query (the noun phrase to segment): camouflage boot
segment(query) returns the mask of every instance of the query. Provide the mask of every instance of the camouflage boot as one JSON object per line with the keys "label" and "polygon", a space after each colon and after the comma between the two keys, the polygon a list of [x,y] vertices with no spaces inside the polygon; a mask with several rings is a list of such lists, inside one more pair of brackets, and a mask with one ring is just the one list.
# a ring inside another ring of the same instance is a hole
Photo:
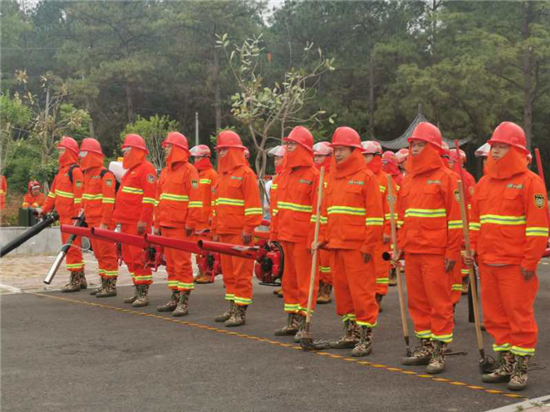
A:
{"label": "camouflage boot", "polygon": [[428,365],[430,361],[433,350],[433,344],[428,337],[428,339],[421,339],[421,346],[415,349],[412,355],[402,359],[402,364],[407,365]]}
{"label": "camouflage boot", "polygon": [[497,368],[491,373],[482,375],[482,382],[489,383],[496,383],[507,382],[509,381],[514,369],[515,358],[513,354],[508,351],[501,351],[498,353],[497,364]]}
{"label": "camouflage boot", "polygon": [[124,303],[131,304],[138,298],[139,294],[139,292],[138,285],[134,285],[134,292],[133,296],[130,297],[123,300]]}
{"label": "camouflage boot", "polygon": [[111,277],[106,280],[106,284],[104,289],[96,294],[96,297],[99,298],[113,297],[117,296],[117,291],[116,287],[117,277]]}
{"label": "camouflage boot", "polygon": [[87,289],[87,281],[85,277],[85,273],[84,270],[82,270],[78,272],[79,276],[80,284],[80,288],[83,289]]}
{"label": "camouflage boot", "polygon": [[243,325],[246,323],[246,311],[248,306],[246,304],[245,306],[235,305],[235,308],[230,318],[224,323],[226,327],[235,327]]}
{"label": "camouflage boot", "polygon": [[293,313],[289,313],[287,317],[287,325],[280,329],[277,329],[274,333],[275,336],[294,336],[298,332],[299,326],[299,317],[301,316]]}
{"label": "camouflage boot", "polygon": [[179,300],[175,309],[172,313],[172,316],[177,317],[186,316],[188,313],[188,300],[191,292],[189,290],[180,292],[179,296]]}
{"label": "camouflage boot", "polygon": [[95,295],[100,292],[104,290],[106,283],[106,279],[102,277],[101,278],[101,286],[96,289],[92,290],[90,293],[90,295]]}
{"label": "camouflage boot", "polygon": [[76,292],[80,291],[80,281],[79,272],[75,272],[71,271],[70,274],[70,279],[68,284],[66,285],[61,289],[62,293],[67,293]]}
{"label": "camouflage boot", "polygon": [[526,389],[528,385],[528,376],[527,374],[528,370],[528,366],[531,356],[514,356],[515,358],[514,368],[508,384],[508,389],[515,391],[520,391]]}
{"label": "camouflage boot", "polygon": [[446,368],[445,357],[445,352],[447,348],[448,344],[437,340],[433,344],[434,346],[430,361],[425,371],[430,374],[438,374],[444,372]]}
{"label": "camouflage boot", "polygon": [[317,303],[320,304],[327,304],[331,302],[331,293],[332,287],[329,283],[320,282],[319,289],[319,294],[317,299]]}
{"label": "camouflage boot", "polygon": [[372,351],[373,335],[373,331],[371,327],[361,325],[359,326],[360,330],[360,341],[356,345],[352,351],[352,356],[357,357],[361,357],[369,355]]}
{"label": "camouflage boot", "polygon": [[382,301],[385,295],[377,294],[375,296],[378,307],[379,313],[383,312]]}
{"label": "camouflage boot", "polygon": [[160,306],[157,306],[157,311],[160,312],[172,312],[176,309],[178,302],[180,298],[180,292],[176,289],[172,290],[172,294],[169,301],[164,305]]}
{"label": "camouflage boot", "polygon": [[338,340],[329,342],[330,348],[335,349],[352,349],[360,342],[360,337],[358,331],[358,326],[354,320],[345,320],[344,323],[344,335]]}
{"label": "camouflage boot", "polygon": [[149,286],[148,284],[141,284],[143,285],[138,285],[139,290],[138,295],[138,297],[132,304],[133,307],[143,307],[148,306],[149,302],[148,294]]}
{"label": "camouflage boot", "polygon": [[235,305],[234,301],[229,301],[230,303],[230,309],[221,315],[215,318],[215,322],[224,322],[230,319],[235,309]]}
{"label": "camouflage boot", "polygon": [[304,333],[305,332],[306,318],[305,314],[297,314],[298,318],[298,330],[294,336],[293,341],[296,343],[300,343]]}

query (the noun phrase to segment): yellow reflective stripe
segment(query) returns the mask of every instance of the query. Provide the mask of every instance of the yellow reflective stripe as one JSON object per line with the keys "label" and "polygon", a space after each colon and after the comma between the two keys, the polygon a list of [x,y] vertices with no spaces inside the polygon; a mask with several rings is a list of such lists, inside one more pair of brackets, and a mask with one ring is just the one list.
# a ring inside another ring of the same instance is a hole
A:
{"label": "yellow reflective stripe", "polygon": [[84,193],[82,197],[83,199],[88,200],[100,200],[104,197],[103,196],[102,194],[95,194]]}
{"label": "yellow reflective stripe", "polygon": [[222,198],[218,198],[216,201],[216,205],[221,205],[240,206],[244,206],[244,200],[242,199]]}
{"label": "yellow reflective stripe", "polygon": [[81,261],[83,262],[72,264],[66,264],[66,268],[69,269],[80,269],[84,267],[84,261]]}
{"label": "yellow reflective stripe", "polygon": [[118,270],[110,271],[106,271],[105,269],[104,274],[104,276],[109,277],[117,277],[118,275]]}
{"label": "yellow reflective stripe", "polygon": [[299,304],[284,304],[284,311],[287,312],[295,312],[299,310]]}
{"label": "yellow reflective stripe", "polygon": [[55,191],[57,196],[63,197],[66,198],[74,198],[74,193],[67,192],[56,189]]}
{"label": "yellow reflective stripe", "polygon": [[82,198],[74,198],[74,202],[72,203],[76,204],[80,204],[82,200]]}
{"label": "yellow reflective stripe", "polygon": [[419,338],[430,338],[432,334],[431,335],[431,330],[427,330],[423,331],[415,331],[415,335]]}
{"label": "yellow reflective stripe", "polygon": [[458,220],[454,221],[449,221],[448,224],[448,229],[461,229],[463,228],[463,224],[462,220]]}
{"label": "yellow reflective stripe", "polygon": [[379,186],[380,190],[381,193],[385,193],[386,189],[386,187],[381,185]]}
{"label": "yellow reflective stripe", "polygon": [[152,275],[144,275],[140,276],[136,275],[135,277],[134,275],[134,280],[137,281],[146,281],[154,279]]}
{"label": "yellow reflective stripe", "polygon": [[143,204],[153,204],[153,205],[155,204],[155,200],[154,198],[144,197],[143,196],[142,203]]}
{"label": "yellow reflective stripe", "polygon": [[469,225],[469,230],[474,231],[479,231],[482,224],[474,222],[470,222]]}
{"label": "yellow reflective stripe", "polygon": [[384,219],[382,218],[366,218],[366,226],[382,226],[384,222]]}
{"label": "yellow reflective stripe", "polygon": [[373,328],[377,326],[377,322],[373,323],[375,324],[368,323],[370,322],[365,322],[357,320],[356,321],[357,325],[361,326],[365,326],[371,328]]}
{"label": "yellow reflective stripe", "polygon": [[376,280],[376,284],[389,284],[389,278],[377,278]]}
{"label": "yellow reflective stripe", "polygon": [[294,211],[308,213],[312,213],[312,206],[310,205],[305,205],[289,202],[278,201],[277,203],[278,209],[282,210],[281,209]]}
{"label": "yellow reflective stripe", "polygon": [[251,215],[255,215],[259,214],[259,215],[263,214],[263,212],[262,208],[246,208],[244,212],[245,217],[246,216]]}
{"label": "yellow reflective stripe", "polygon": [[137,194],[143,194],[143,190],[138,188],[128,187],[130,186],[125,186],[120,190],[124,193]]}
{"label": "yellow reflective stripe", "polygon": [[480,215],[480,221],[481,225],[486,224],[514,225],[522,225],[526,224],[526,216],[522,215],[523,216],[510,216],[498,215],[488,214],[486,215]]}
{"label": "yellow reflective stripe", "polygon": [[199,179],[199,184],[211,184],[211,180],[209,179]]}
{"label": "yellow reflective stripe", "polygon": [[272,209],[272,215],[275,216],[278,214],[278,209]]}
{"label": "yellow reflective stripe", "polygon": [[405,218],[408,217],[425,217],[429,218],[440,217],[446,217],[446,210],[444,209],[422,209],[410,208],[405,210]]}
{"label": "yellow reflective stripe", "polygon": [[[387,213],[387,215],[386,213],[384,217],[385,219],[386,220],[390,220],[392,216],[391,217],[391,213]],[[397,213],[394,212],[393,216],[395,220],[396,219],[398,218],[398,217]]]}
{"label": "yellow reflective stripe", "polygon": [[451,290],[454,291],[462,291],[462,284],[452,284]]}
{"label": "yellow reflective stripe", "polygon": [[234,300],[236,304],[249,305],[252,303],[252,299],[244,298],[235,296]]}
{"label": "yellow reflective stripe", "polygon": [[270,191],[271,190],[277,190],[278,186],[278,184],[272,184]]}
{"label": "yellow reflective stripe", "polygon": [[210,204],[211,206],[215,206],[216,204],[216,203],[213,199]]}
{"label": "yellow reflective stripe", "polygon": [[351,320],[355,321],[356,319],[356,315],[354,314],[346,314],[342,316],[343,323],[344,322]]}
{"label": "yellow reflective stripe", "polygon": [[468,275],[469,273],[469,269],[461,269],[461,273],[464,275]]}
{"label": "yellow reflective stripe", "polygon": [[[322,216],[321,214],[320,219],[320,223],[322,224],[326,224],[328,222],[328,218],[326,216]],[[316,215],[312,215],[309,222],[316,223],[317,219]]]}
{"label": "yellow reflective stripe", "polygon": [[400,220],[398,220],[397,225],[398,228],[401,228],[404,223],[404,221]]}
{"label": "yellow reflective stripe", "polygon": [[194,283],[190,283],[178,282],[177,287],[178,285],[178,289],[185,289],[190,290],[195,288],[195,287]]}
{"label": "yellow reflective stripe", "polygon": [[203,202],[201,201],[190,201],[188,207],[191,208],[202,208],[203,206]]}
{"label": "yellow reflective stripe", "polygon": [[179,195],[168,193],[162,193],[160,196],[160,200],[169,200],[176,201],[185,202],[189,200],[189,197],[186,195]]}
{"label": "yellow reflective stripe", "polygon": [[514,355],[523,356],[533,356],[535,353],[535,348],[524,348],[516,346],[512,346],[510,350]]}
{"label": "yellow reflective stripe", "polygon": [[328,266],[319,266],[319,271],[322,273],[330,273],[331,271],[331,270],[330,266],[326,267]]}
{"label": "yellow reflective stripe", "polygon": [[155,200],[154,205],[154,206],[158,206],[160,202],[157,200]]}
{"label": "yellow reflective stripe", "polygon": [[357,208],[345,206],[330,206],[332,207],[328,207],[327,212],[328,215],[335,214],[344,214],[351,215],[362,216],[366,215],[366,209],[362,208]]}
{"label": "yellow reflective stripe", "polygon": [[114,204],[115,202],[115,198],[108,198],[104,197],[102,201],[103,204]]}
{"label": "yellow reflective stripe", "polygon": [[507,343],[501,345],[493,344],[493,351],[497,352],[502,351],[509,351],[511,347],[511,344]]}
{"label": "yellow reflective stripe", "polygon": [[48,197],[53,198],[57,197],[56,196],[54,192],[52,191],[51,190],[48,194]]}
{"label": "yellow reflective stripe", "polygon": [[436,335],[432,333],[431,335],[431,339],[434,340],[443,341],[441,342],[447,343],[451,342],[453,338],[453,334],[437,335]]}
{"label": "yellow reflective stripe", "polygon": [[549,235],[549,229],[545,227],[527,227],[526,230],[526,236],[540,236],[545,237]]}

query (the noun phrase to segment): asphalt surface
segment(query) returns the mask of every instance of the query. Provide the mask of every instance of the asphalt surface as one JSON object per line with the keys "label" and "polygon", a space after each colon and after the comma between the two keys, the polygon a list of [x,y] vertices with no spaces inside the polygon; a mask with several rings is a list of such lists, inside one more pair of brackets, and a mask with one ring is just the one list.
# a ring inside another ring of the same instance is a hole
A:
{"label": "asphalt surface", "polygon": [[[166,285],[153,285],[150,292],[151,306],[144,308],[134,308],[121,302],[132,291],[131,287],[121,287],[116,298],[97,299],[85,291],[71,294],[53,292],[4,295],[1,299],[1,347],[2,411],[214,411],[373,411],[484,411],[526,400],[512,397],[504,384],[490,385],[481,383],[477,365],[478,356],[473,325],[467,322],[467,302],[464,298],[458,307],[453,351],[467,351],[467,355],[448,356],[448,369],[444,374],[433,377],[424,374],[424,367],[401,366],[400,361],[405,351],[401,328],[396,288],[390,288],[375,334],[374,352],[366,358],[350,358],[350,350],[304,353],[290,338],[273,336],[273,330],[284,324],[283,300],[272,296],[272,288],[256,285],[253,305],[249,308],[246,325],[240,328],[226,328],[212,319],[226,309],[221,280],[212,285],[198,285],[190,300],[190,315],[181,319],[154,311],[157,305],[165,303],[169,294]],[[540,334],[534,370],[530,371],[531,386],[519,395],[532,398],[549,394],[550,320],[550,266],[540,265],[540,288],[536,306]],[[333,304],[318,307],[313,324],[314,338],[336,338],[343,332]],[[490,354],[491,338],[484,332],[485,346]]]}

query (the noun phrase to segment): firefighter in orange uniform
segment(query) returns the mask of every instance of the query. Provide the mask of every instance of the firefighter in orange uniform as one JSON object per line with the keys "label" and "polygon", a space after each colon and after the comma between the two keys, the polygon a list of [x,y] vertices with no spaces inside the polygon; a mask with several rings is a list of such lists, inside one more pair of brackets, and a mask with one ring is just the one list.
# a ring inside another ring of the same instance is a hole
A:
{"label": "firefighter in orange uniform", "polygon": [[[284,272],[282,282],[284,305],[284,310],[287,314],[287,325],[275,331],[275,336],[295,336],[296,341],[300,339],[305,323],[310,280],[311,262],[312,255],[309,250],[308,238],[311,227],[311,221],[314,199],[319,180],[319,173],[315,166],[313,159],[313,137],[307,128],[297,125],[284,140],[287,144],[287,150],[285,167],[277,181],[276,209],[277,213],[273,217],[270,229],[271,234],[270,241],[277,241],[282,245],[285,257]],[[317,291],[315,286],[314,297]]]}
{"label": "firefighter in orange uniform", "polygon": [[462,222],[457,198],[456,179],[452,171],[445,167],[442,158],[442,137],[438,128],[427,122],[420,122],[408,139],[410,146],[409,169],[399,193],[398,205],[400,225],[398,249],[394,258],[400,256],[401,252],[405,253],[408,308],[413,321],[415,333],[422,345],[411,356],[403,358],[403,365],[428,365],[426,371],[431,374],[440,373],[445,370],[445,357],[444,352],[453,338],[454,325],[450,283],[453,268],[459,261],[462,236]]}
{"label": "firefighter in orange uniform", "polygon": [[45,201],[45,197],[43,193],[41,193],[41,184],[35,180],[28,183],[28,192],[24,195],[23,202],[21,207],[24,208],[34,208],[34,209],[42,207]]}
{"label": "firefighter in orange uniform", "polygon": [[[121,232],[134,235],[143,235],[150,232],[154,210],[157,178],[155,168],[146,158],[148,150],[142,137],[136,134],[127,134],[122,147],[123,156],[123,166],[126,171],[116,196],[115,209],[112,217],[116,223],[120,223]],[[143,251],[139,248],[122,243],[122,257],[128,268],[134,284],[134,295],[123,301],[135,307],[142,307],[149,305],[148,290],[153,281],[151,268],[145,266],[142,256]]]}
{"label": "firefighter in orange uniform", "polygon": [[[104,167],[104,156],[100,143],[94,138],[85,138],[81,145],[79,154],[80,160],[80,166],[84,173],[83,207],[88,227],[96,227],[113,231],[115,227],[112,217],[116,193],[116,180],[113,174]],[[116,284],[118,273],[118,255],[116,247],[116,243],[91,239],[94,254],[98,262],[99,274],[101,281],[101,286],[90,293],[99,298],[117,296]]]}
{"label": "firefighter in orange uniform", "polygon": [[542,179],[527,168],[527,154],[525,133],[522,128],[511,122],[503,122],[495,130],[489,141],[491,148],[485,167],[485,175],[476,186],[472,204],[470,226],[472,247],[479,265],[482,294],[482,304],[486,329],[495,341],[493,348],[498,354],[499,367],[492,373],[483,375],[482,380],[490,383],[507,382],[509,390],[524,390],[528,383],[527,371],[529,361],[535,353],[538,332],[533,306],[538,289],[537,266],[545,250],[548,239],[548,209],[546,192]]}
{"label": "firefighter in orange uniform", "polygon": [[[386,294],[388,289],[391,264],[389,261],[382,258],[383,254],[391,252],[391,235],[389,202],[387,201],[388,185],[387,175],[382,169],[382,147],[378,142],[370,141],[362,142],[363,149],[362,153],[367,163],[367,167],[376,177],[379,185],[381,197],[382,207],[384,214],[384,219],[383,234],[377,243],[373,258],[377,277],[376,284],[376,299],[379,306],[379,311],[382,311],[381,301]],[[392,193],[397,193],[396,186],[392,179]]]}
{"label": "firefighter in orange uniform", "polygon": [[[78,215],[81,207],[83,188],[83,175],[81,170],[78,165],[78,157],[79,149],[78,144],[73,138],[65,136],[61,140],[57,147],[59,155],[59,171],[55,178],[43,208],[36,209],[39,215],[50,212],[54,207],[59,215],[59,220],[61,224],[71,225],[75,224],[73,218]],[[84,273],[84,263],[81,246],[81,237],[77,237],[68,251],[66,257],[66,267],[71,273],[69,283],[62,290],[62,292],[75,292],[87,288],[87,284]],[[70,235],[62,232],[61,235],[63,244],[66,243]]]}
{"label": "firefighter in orange uniform", "polygon": [[[332,275],[330,265],[330,252],[326,250],[319,250],[319,269],[320,273],[318,299],[317,300],[317,304],[327,304],[331,302],[332,282]],[[326,186],[329,179],[330,167],[332,160],[332,149],[329,142],[318,142],[313,147],[315,165],[319,169],[324,166],[325,170],[324,185]]]}
{"label": "firefighter in orange uniform", "polygon": [[[218,169],[219,176],[217,186],[215,190],[215,203],[212,226],[214,240],[226,243],[250,245],[253,237],[254,229],[262,223],[262,210],[258,184],[256,175],[246,164],[244,153],[245,148],[242,144],[240,137],[234,131],[223,131],[218,135],[217,148],[219,156]],[[221,255],[221,263],[225,288],[225,298],[230,304],[229,310],[214,320],[218,322],[225,322],[226,326],[233,327],[245,324],[247,307],[252,303],[252,287],[253,261],[248,259],[225,255]]]}
{"label": "firefighter in orange uniform", "polygon": [[[201,233],[211,229],[213,198],[213,188],[217,185],[218,174],[214,169],[210,159],[211,157],[211,152],[209,147],[205,145],[197,145],[190,150],[190,154],[194,159],[194,165],[198,172],[199,176],[199,185],[200,199],[202,202],[202,207],[200,215],[196,223],[196,229],[199,239],[209,240],[211,237],[209,233]],[[196,283],[200,284],[211,283],[211,278],[200,272],[195,279]],[[197,264],[200,268],[206,257],[196,254]]]}
{"label": "firefighter in orange uniform", "polygon": [[396,185],[396,189],[399,190],[403,180],[403,175],[399,167],[398,159],[395,153],[389,151],[385,151],[382,156],[382,170],[383,172],[391,175],[393,180]]}
{"label": "firefighter in orange uniform", "polygon": [[[157,191],[155,213],[155,233],[164,237],[182,240],[192,240],[197,223],[200,219],[203,203],[200,196],[199,187],[199,176],[195,167],[189,163],[189,156],[188,143],[185,136],[177,132],[169,132],[162,145],[165,152],[166,166],[162,171],[157,186]],[[172,312],[172,316],[177,317],[188,315],[188,302],[190,294],[194,287],[191,259],[191,253],[166,247],[164,251],[168,276],[168,286],[172,293],[170,300],[164,305],[157,307],[158,312]]]}
{"label": "firefighter in orange uniform", "polygon": [[384,217],[379,185],[373,173],[365,167],[365,161],[361,153],[362,149],[360,137],[354,129],[347,127],[338,127],[332,136],[332,145],[335,164],[331,172],[323,202],[321,218],[321,231],[318,245],[311,247],[326,248],[331,252],[330,266],[332,270],[337,314],[342,316],[346,333],[341,339],[329,342],[330,347],[336,349],[353,348],[352,356],[362,357],[371,353],[373,340],[373,328],[377,325],[378,307],[375,296],[376,292],[376,275],[373,257],[377,243],[382,236]]}

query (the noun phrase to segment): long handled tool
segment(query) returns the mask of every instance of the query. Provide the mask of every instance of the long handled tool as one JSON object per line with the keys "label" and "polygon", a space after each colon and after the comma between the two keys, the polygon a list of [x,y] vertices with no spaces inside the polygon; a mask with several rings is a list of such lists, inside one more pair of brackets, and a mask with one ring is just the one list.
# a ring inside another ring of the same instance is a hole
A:
{"label": "long handled tool", "polygon": [[320,215],[323,191],[325,168],[321,166],[316,209],[316,215],[314,237],[314,245],[316,246],[313,251],[308,299],[305,329],[300,342],[301,346],[304,351],[310,351],[318,349],[314,344],[310,333],[311,315],[311,311],[316,273],[317,272],[318,258],[318,250],[317,246],[319,235],[320,219]]}
{"label": "long handled tool", "polygon": [[[547,185],[546,187],[544,172],[541,159],[540,152],[538,148],[535,148],[534,153],[535,151],[535,156],[537,165],[538,173],[542,180],[545,190],[545,194],[547,191]],[[548,215],[550,221],[550,210],[548,210]]]}
{"label": "long handled tool", "polygon": [[[398,294],[404,339],[406,344],[406,355],[411,356],[409,328],[406,315],[401,274],[401,267],[397,261],[395,265],[396,270],[396,274]],[[397,238],[396,211],[396,197],[393,192],[392,176],[388,174],[387,176],[388,198],[390,213],[390,221],[392,243],[394,252],[397,252]]]}

